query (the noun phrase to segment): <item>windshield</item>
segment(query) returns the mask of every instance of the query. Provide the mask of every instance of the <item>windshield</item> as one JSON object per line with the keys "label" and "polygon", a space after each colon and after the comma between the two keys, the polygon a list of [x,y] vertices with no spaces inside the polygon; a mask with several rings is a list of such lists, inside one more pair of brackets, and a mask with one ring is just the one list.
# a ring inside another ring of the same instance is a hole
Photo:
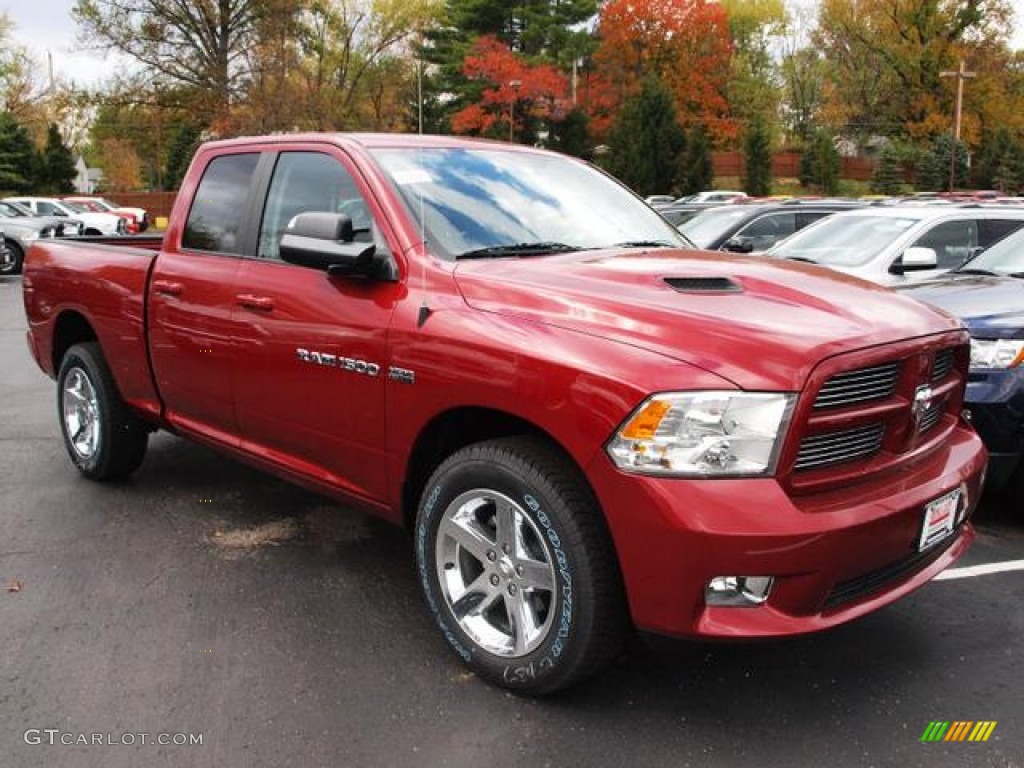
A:
{"label": "windshield", "polygon": [[705,248],[709,246],[717,240],[738,221],[749,215],[749,209],[730,206],[719,208],[713,208],[700,213],[681,225],[679,229],[686,237],[700,247]]}
{"label": "windshield", "polygon": [[66,200],[62,201],[63,206],[69,209],[74,212],[82,213],[85,212],[89,212],[89,208],[85,205],[78,203]]}
{"label": "windshield", "polygon": [[23,217],[31,215],[31,211],[17,204],[5,201],[0,201],[0,216],[7,218]]}
{"label": "windshield", "polygon": [[856,267],[866,264],[903,233],[919,221],[912,217],[870,216],[850,216],[838,214],[823,219],[793,235],[768,252],[768,256],[809,261],[825,265],[840,267]]}
{"label": "windshield", "polygon": [[610,178],[582,162],[552,153],[512,151],[484,146],[479,148],[388,148],[371,152],[400,194],[418,225],[423,227],[428,245],[444,259],[472,255],[510,256],[639,244],[685,247],[685,240],[656,212]]}
{"label": "windshield", "polygon": [[988,271],[996,274],[1013,275],[1019,275],[1024,272],[1024,229],[1020,229],[1001,240],[969,261],[962,269],[967,272],[981,270]]}

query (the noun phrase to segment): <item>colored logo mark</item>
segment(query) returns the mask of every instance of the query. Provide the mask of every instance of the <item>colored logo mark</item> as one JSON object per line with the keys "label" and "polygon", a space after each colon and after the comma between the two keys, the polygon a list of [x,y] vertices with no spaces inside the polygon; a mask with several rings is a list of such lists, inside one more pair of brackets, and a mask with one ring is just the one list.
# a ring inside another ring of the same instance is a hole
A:
{"label": "colored logo mark", "polygon": [[956,741],[960,742],[965,741],[983,742],[989,739],[997,723],[996,721],[931,721],[921,737],[921,742]]}

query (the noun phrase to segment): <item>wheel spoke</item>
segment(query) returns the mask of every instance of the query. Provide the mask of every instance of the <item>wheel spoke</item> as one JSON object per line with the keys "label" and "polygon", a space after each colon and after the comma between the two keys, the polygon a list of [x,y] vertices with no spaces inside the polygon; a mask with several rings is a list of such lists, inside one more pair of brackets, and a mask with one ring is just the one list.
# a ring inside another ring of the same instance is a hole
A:
{"label": "wheel spoke", "polygon": [[465,593],[453,603],[452,609],[457,619],[462,620],[468,617],[478,616],[486,612],[500,596],[500,592],[492,587],[488,580],[488,574],[482,572],[466,589]]}
{"label": "wheel spoke", "polygon": [[551,566],[546,563],[526,558],[518,558],[517,564],[522,570],[519,581],[522,588],[550,592],[554,590],[554,581]]}
{"label": "wheel spoke", "polygon": [[453,539],[464,549],[481,563],[487,562],[487,552],[495,547],[495,543],[490,540],[486,532],[471,518],[448,518],[441,524],[439,534]]}
{"label": "wheel spoke", "polygon": [[522,590],[513,595],[503,595],[511,629],[516,656],[527,653],[529,641],[536,635],[538,626],[535,614],[529,602],[525,599]]}
{"label": "wheel spoke", "polygon": [[518,529],[521,524],[520,513],[511,502],[505,499],[497,499],[495,503],[496,507],[495,515],[496,535],[496,541],[500,546],[514,548],[517,544],[520,535]]}

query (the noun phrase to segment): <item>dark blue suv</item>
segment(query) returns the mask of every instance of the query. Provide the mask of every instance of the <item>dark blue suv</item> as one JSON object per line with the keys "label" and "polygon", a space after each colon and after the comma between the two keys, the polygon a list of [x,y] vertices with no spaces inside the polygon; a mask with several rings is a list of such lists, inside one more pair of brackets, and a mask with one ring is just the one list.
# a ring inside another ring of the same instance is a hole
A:
{"label": "dark blue suv", "polygon": [[970,370],[966,398],[976,428],[990,452],[988,487],[993,490],[1007,489],[1024,495],[1024,338],[1024,228],[1006,237],[959,268],[938,278],[904,289],[907,294],[959,316],[968,328],[972,338]]}

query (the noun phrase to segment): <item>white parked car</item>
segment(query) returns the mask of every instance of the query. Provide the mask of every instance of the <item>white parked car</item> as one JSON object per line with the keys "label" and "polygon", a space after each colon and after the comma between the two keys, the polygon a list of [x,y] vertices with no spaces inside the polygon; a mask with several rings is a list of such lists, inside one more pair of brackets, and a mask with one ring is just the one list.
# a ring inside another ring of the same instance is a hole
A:
{"label": "white parked car", "polygon": [[73,218],[81,221],[84,226],[83,235],[124,235],[127,231],[125,218],[113,214],[87,211],[72,203],[49,197],[8,197],[3,200],[20,204],[29,209],[34,215]]}
{"label": "white parked car", "polygon": [[767,252],[767,256],[815,263],[884,285],[902,285],[933,277],[957,267],[973,256],[1024,225],[1024,208],[1008,207],[903,206],[873,207],[834,214],[798,232]]}

